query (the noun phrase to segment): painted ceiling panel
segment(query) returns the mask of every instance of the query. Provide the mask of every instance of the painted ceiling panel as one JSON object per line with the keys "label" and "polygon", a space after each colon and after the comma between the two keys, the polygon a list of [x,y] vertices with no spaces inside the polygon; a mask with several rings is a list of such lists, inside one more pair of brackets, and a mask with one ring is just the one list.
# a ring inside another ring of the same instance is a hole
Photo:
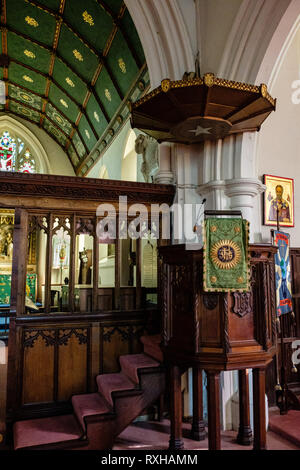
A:
{"label": "painted ceiling panel", "polygon": [[64,13],[65,18],[74,29],[94,48],[100,53],[102,52],[113,27],[113,22],[111,17],[100,5],[96,0],[86,0],[80,3],[80,7],[74,5],[75,2],[67,2]]}
{"label": "painted ceiling panel", "polygon": [[[120,10],[122,6],[123,2],[122,0],[109,0],[109,2],[106,2],[106,5],[109,5],[109,7],[114,14],[117,14]],[[99,3],[101,3],[100,1]],[[103,1],[102,3],[104,3]]]}
{"label": "painted ceiling panel", "polygon": [[85,116],[83,116],[80,121],[79,124],[78,128],[81,135],[84,140],[85,143],[89,150],[90,152],[97,142],[98,139],[95,136]]}
{"label": "painted ceiling panel", "polygon": [[44,6],[56,11],[58,11],[60,6],[61,1],[59,0],[39,0],[39,3]]}
{"label": "painted ceiling panel", "polygon": [[99,58],[76,36],[65,26],[63,25],[61,29],[60,37],[58,45],[58,52],[61,57],[68,63],[69,63],[74,70],[76,72],[88,82],[90,82],[97,68],[99,62]]}
{"label": "painted ceiling panel", "polygon": [[20,116],[36,123],[38,123],[40,119],[40,115],[37,111],[24,106],[10,99],[9,104],[9,109],[14,113],[15,113]]}
{"label": "painted ceiling panel", "polygon": [[73,73],[71,69],[62,61],[58,59],[56,59],[54,64],[53,75],[54,80],[65,90],[67,94],[71,95],[78,104],[83,103],[85,97],[87,92],[87,88],[85,83],[79,78],[77,74]]}
{"label": "painted ceiling panel", "polygon": [[55,137],[56,140],[63,146],[65,146],[67,139],[67,137],[55,126],[46,118],[44,121],[43,126],[46,131]]}
{"label": "painted ceiling panel", "polygon": [[54,15],[51,15],[25,1],[15,0],[6,1],[7,21],[7,25],[17,31],[21,32],[30,38],[38,41],[46,45],[51,46],[53,42],[53,39],[56,27],[56,20]]}
{"label": "painted ceiling panel", "polygon": [[86,109],[89,120],[91,121],[98,135],[98,137],[101,137],[102,133],[104,132],[106,128],[108,123],[94,95],[92,95],[89,100]]}
{"label": "painted ceiling panel", "polygon": [[42,47],[38,46],[30,41],[23,38],[15,33],[9,32],[7,34],[7,42],[8,54],[12,61],[13,60],[20,61],[24,64],[37,70],[45,74],[47,74],[49,70],[51,56],[50,52],[46,49]]}
{"label": "painted ceiling panel", "polygon": [[85,153],[85,148],[77,132],[74,133],[73,142],[74,146],[80,158],[84,157]]}
{"label": "painted ceiling panel", "polygon": [[105,67],[103,67],[96,83],[95,87],[98,97],[102,103],[104,108],[110,119],[112,118],[116,110],[122,101]]}
{"label": "painted ceiling panel", "polygon": [[74,167],[76,168],[80,161],[76,152],[72,144],[70,144],[67,150],[68,155]]}
{"label": "painted ceiling panel", "polygon": [[119,86],[124,96],[125,96],[128,90],[128,84],[132,82],[136,76],[139,70],[135,61],[125,40],[121,32],[118,31],[112,43],[109,53],[107,57],[107,63],[113,75],[117,80]]}
{"label": "painted ceiling panel", "polygon": [[79,113],[79,109],[75,103],[62,91],[55,85],[53,83],[50,88],[49,96],[50,100],[64,115],[68,117],[71,122],[75,123]]}
{"label": "painted ceiling panel", "polygon": [[72,126],[70,122],[65,118],[62,115],[62,114],[57,111],[57,109],[52,106],[49,102],[46,107],[46,115],[52,122],[53,123],[61,128],[63,132],[69,136],[72,130]]}
{"label": "painted ceiling panel", "polygon": [[6,104],[0,106],[0,112],[16,114],[37,124],[62,146],[67,153],[77,174],[83,175],[86,168],[95,162],[94,157],[89,153],[97,146],[101,153],[120,130],[129,115],[128,101],[137,99],[144,91],[149,80],[142,48],[134,25],[123,0],[2,0],[2,6],[0,44],[0,79],[6,83]]}
{"label": "painted ceiling panel", "polygon": [[43,101],[41,97],[21,88],[12,84],[9,84],[9,94],[10,98],[21,103],[22,104],[32,107],[38,110],[38,111],[42,111]]}
{"label": "painted ceiling panel", "polygon": [[46,86],[46,78],[33,70],[29,70],[22,66],[13,62],[9,65],[8,78],[11,82],[26,88],[39,94],[44,94]]}
{"label": "painted ceiling panel", "polygon": [[135,53],[138,57],[140,64],[144,64],[145,60],[143,49],[137,32],[134,24],[128,11],[127,9],[121,19],[121,24],[123,33],[125,33],[127,37],[127,40],[129,40],[133,47]]}

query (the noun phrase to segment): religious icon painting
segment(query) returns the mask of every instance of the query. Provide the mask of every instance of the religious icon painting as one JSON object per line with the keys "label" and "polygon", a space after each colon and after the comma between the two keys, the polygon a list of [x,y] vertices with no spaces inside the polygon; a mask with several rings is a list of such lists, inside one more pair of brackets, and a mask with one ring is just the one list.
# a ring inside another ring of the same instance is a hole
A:
{"label": "religious icon painting", "polygon": [[281,227],[294,227],[294,180],[290,178],[285,178],[277,176],[268,175],[264,175],[264,184],[266,185],[266,189],[264,193],[264,225],[277,226],[277,220]]}
{"label": "religious icon painting", "polygon": [[277,252],[275,255],[275,274],[276,296],[276,307],[277,315],[279,316],[283,314],[291,312],[293,308],[292,303],[291,271],[290,267],[289,244],[290,238],[289,234],[279,231],[273,231],[273,242],[278,248]]}

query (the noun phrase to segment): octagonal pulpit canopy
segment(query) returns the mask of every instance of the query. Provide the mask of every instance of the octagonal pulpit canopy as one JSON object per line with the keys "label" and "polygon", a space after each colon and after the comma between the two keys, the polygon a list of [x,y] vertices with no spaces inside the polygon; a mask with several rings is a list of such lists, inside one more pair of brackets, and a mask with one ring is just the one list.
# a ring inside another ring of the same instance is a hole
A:
{"label": "octagonal pulpit canopy", "polygon": [[172,81],[168,79],[163,80],[160,86],[149,93],[132,105],[131,125],[137,128],[161,142],[169,142],[189,144],[212,140],[221,139],[229,135],[249,131],[258,131],[261,125],[271,112],[275,110],[276,102],[269,94],[266,85],[257,86],[218,78],[209,72],[202,78],[196,78],[189,80]]}

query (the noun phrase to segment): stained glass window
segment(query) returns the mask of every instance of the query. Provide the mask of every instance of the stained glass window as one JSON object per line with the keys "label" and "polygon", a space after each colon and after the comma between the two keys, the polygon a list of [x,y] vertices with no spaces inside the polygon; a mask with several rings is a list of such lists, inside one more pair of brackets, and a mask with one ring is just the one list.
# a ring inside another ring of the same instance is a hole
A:
{"label": "stained glass window", "polygon": [[11,171],[23,173],[36,173],[36,163],[35,159],[30,150],[20,138],[11,135],[9,131],[4,131],[0,137],[0,171]]}

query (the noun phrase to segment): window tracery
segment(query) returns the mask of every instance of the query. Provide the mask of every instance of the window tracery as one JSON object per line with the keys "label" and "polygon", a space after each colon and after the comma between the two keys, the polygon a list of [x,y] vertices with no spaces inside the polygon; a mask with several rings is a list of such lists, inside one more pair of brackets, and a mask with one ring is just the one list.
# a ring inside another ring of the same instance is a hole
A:
{"label": "window tracery", "polygon": [[36,162],[34,157],[31,152],[30,148],[17,136],[11,135],[9,131],[5,130],[0,137],[0,171],[7,171],[25,173],[37,173]]}

